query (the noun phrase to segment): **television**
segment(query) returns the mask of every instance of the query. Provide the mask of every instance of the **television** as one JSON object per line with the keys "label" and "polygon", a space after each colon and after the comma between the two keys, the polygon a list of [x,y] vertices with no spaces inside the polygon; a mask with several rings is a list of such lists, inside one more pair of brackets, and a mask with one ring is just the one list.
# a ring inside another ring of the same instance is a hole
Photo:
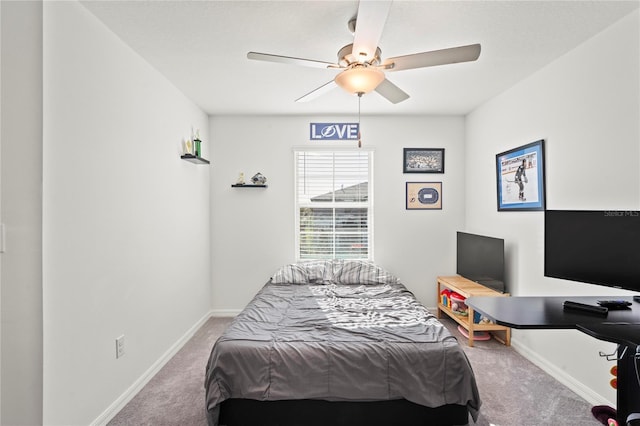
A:
{"label": "television", "polygon": [[545,214],[544,271],[545,276],[636,291],[640,292],[640,211],[613,211],[546,210]]}
{"label": "television", "polygon": [[457,231],[456,272],[463,277],[476,282],[494,290],[504,293],[506,288],[504,276],[504,239],[487,236],[468,233]]}

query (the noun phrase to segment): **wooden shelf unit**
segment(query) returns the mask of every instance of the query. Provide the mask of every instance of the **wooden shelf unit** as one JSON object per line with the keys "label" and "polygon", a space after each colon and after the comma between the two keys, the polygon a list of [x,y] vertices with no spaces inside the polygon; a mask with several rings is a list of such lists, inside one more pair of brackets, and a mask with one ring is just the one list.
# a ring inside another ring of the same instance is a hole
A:
{"label": "wooden shelf unit", "polygon": [[[493,323],[487,324],[474,323],[474,310],[469,305],[468,310],[468,315],[461,315],[456,313],[448,307],[442,304],[441,291],[446,288],[455,292],[466,298],[473,296],[502,297],[509,297],[509,293],[501,293],[460,276],[439,276],[437,279],[437,298],[438,302],[437,311],[437,317],[441,318],[443,313],[455,320],[460,325],[468,331],[469,336],[468,341],[468,345],[472,347],[474,343],[474,331],[486,331],[491,332],[496,339],[507,346],[510,346],[511,340],[511,328]],[[505,336],[503,337],[495,333],[499,332]]]}

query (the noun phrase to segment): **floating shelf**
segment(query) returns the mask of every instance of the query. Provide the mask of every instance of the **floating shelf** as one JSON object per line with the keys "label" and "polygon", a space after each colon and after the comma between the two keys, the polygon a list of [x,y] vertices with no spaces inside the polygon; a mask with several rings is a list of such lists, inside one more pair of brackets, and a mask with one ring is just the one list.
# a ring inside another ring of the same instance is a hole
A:
{"label": "floating shelf", "polygon": [[180,158],[187,161],[197,164],[210,164],[210,161],[205,159],[201,157],[196,156],[192,154],[185,154],[180,157]]}
{"label": "floating shelf", "polygon": [[231,187],[236,188],[266,188],[269,187],[265,184],[232,184]]}

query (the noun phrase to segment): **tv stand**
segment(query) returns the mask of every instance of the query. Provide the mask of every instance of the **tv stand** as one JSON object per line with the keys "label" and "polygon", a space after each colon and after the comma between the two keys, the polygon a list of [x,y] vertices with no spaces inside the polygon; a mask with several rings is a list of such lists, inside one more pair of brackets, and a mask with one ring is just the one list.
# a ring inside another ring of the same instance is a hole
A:
{"label": "tv stand", "polygon": [[[441,291],[446,288],[458,293],[466,298],[474,296],[507,297],[507,293],[500,293],[475,282],[460,276],[439,276],[437,279],[437,295],[438,299],[437,314],[437,318],[442,318],[443,313],[456,321],[461,326],[468,331],[468,344],[471,348],[474,344],[474,331],[486,331],[493,332],[495,338],[506,346],[510,346],[511,334],[510,328],[493,323],[481,324],[474,322],[474,308],[469,305],[468,314],[464,316],[455,313],[450,307],[446,306],[442,303]],[[504,338],[494,333],[499,332],[504,333]]]}

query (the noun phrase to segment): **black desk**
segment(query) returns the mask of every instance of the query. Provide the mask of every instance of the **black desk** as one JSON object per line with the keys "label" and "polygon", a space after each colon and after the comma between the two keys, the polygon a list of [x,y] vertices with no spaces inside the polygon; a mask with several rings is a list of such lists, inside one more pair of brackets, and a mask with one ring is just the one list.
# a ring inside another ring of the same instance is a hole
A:
{"label": "black desk", "polygon": [[619,425],[625,425],[627,417],[630,413],[640,412],[640,385],[637,379],[635,354],[640,342],[640,303],[634,302],[629,310],[609,310],[607,317],[580,312],[563,310],[563,302],[567,300],[596,305],[598,300],[615,299],[632,301],[632,297],[607,296],[593,297],[568,297],[469,297],[465,303],[493,320],[498,324],[518,329],[576,329],[598,339],[619,344],[618,355],[625,355],[618,360],[617,418]]}

